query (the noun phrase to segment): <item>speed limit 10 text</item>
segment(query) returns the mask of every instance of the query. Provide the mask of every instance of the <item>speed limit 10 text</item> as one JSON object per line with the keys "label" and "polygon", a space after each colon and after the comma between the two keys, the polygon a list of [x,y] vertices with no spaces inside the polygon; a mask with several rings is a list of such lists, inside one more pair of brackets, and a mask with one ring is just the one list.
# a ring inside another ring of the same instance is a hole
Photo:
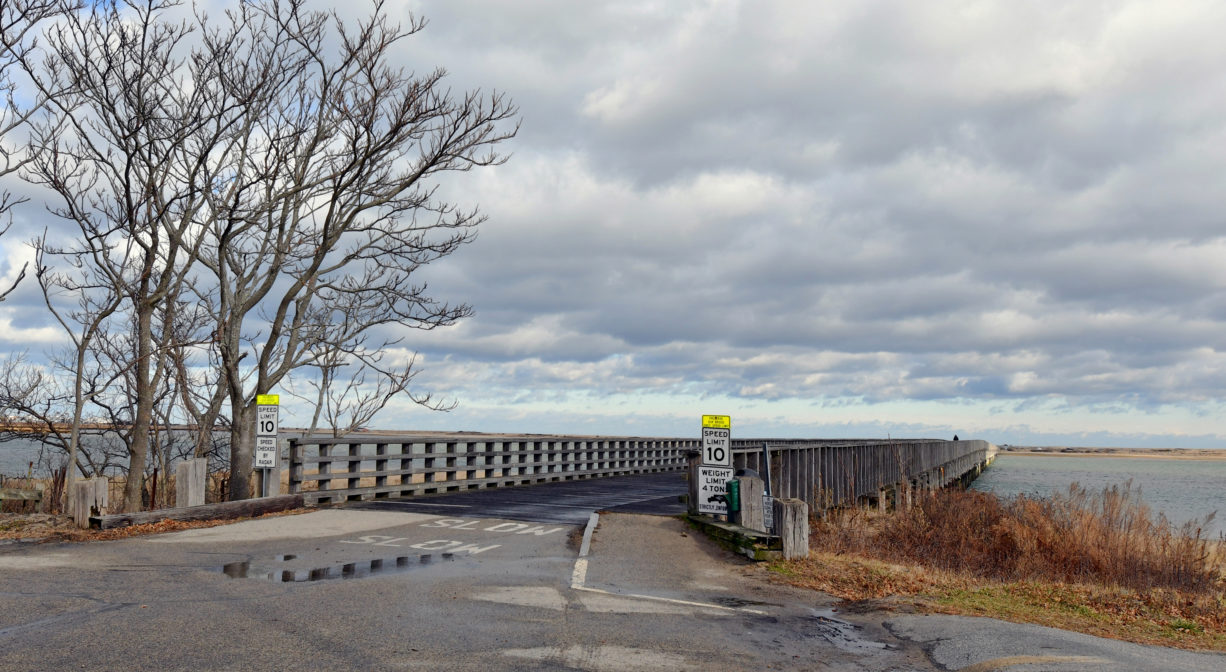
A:
{"label": "speed limit 10 text", "polygon": [[713,428],[702,428],[702,464],[731,466],[730,440],[730,430]]}

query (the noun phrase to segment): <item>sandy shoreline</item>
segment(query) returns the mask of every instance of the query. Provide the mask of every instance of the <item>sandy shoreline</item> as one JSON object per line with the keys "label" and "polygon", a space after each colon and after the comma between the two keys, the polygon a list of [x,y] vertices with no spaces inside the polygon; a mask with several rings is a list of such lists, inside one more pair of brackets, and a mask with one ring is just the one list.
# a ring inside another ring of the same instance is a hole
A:
{"label": "sandy shoreline", "polygon": [[1208,449],[1145,449],[1099,448],[1047,447],[1025,447],[1011,446],[1007,448],[1001,447],[998,455],[1105,458],[1125,458],[1182,460],[1226,461],[1226,450]]}

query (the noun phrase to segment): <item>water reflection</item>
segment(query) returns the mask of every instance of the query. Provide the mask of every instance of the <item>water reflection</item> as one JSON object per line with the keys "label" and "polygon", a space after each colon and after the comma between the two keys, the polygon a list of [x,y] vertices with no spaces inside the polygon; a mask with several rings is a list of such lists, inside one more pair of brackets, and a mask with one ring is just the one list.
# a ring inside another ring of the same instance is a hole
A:
{"label": "water reflection", "polygon": [[[442,553],[436,557],[433,553],[416,556],[398,556],[394,558],[382,558],[309,569],[284,569],[280,570],[254,565],[249,561],[242,561],[229,563],[221,567],[220,571],[230,578],[257,579],[281,583],[312,582],[335,579],[352,579],[365,578],[378,575],[401,573],[430,565],[439,560],[446,562],[454,561],[455,556],[451,553]],[[276,556],[278,562],[295,559],[294,555]]]}

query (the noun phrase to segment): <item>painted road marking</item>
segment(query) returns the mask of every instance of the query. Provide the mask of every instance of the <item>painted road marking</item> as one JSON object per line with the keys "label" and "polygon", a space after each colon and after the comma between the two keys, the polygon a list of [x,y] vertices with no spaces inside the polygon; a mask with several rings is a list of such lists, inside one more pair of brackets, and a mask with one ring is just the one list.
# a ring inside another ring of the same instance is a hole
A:
{"label": "painted road marking", "polygon": [[421,524],[421,527],[472,530],[500,533],[513,533],[519,535],[531,534],[537,536],[542,536],[562,531],[566,527],[557,527],[547,528],[542,525],[533,525],[528,523],[508,522],[498,523],[490,526],[480,527],[488,524],[489,520],[474,520],[442,518]]}
{"label": "painted road marking", "polygon": [[[451,553],[464,553],[477,554],[500,547],[500,543],[483,547],[479,547],[463,541],[438,539],[408,545],[409,548],[432,551],[447,551]],[[396,543],[410,540],[406,537],[393,537],[382,535],[366,535],[354,540],[342,540],[337,543],[361,545],[368,545],[388,547],[400,547],[404,544]]]}
{"label": "painted road marking", "polygon": [[[345,539],[338,542],[343,544],[366,545],[381,547],[407,547],[421,550],[476,554],[500,547],[502,544],[479,546],[467,542],[450,539],[433,539],[428,541],[413,543],[411,537],[400,537],[385,535],[363,535],[353,539]],[[439,518],[420,524],[419,527],[438,529],[475,531],[502,534],[545,536],[564,531],[567,527],[553,527],[515,522],[500,522],[490,525],[490,520],[478,520],[451,518]]]}

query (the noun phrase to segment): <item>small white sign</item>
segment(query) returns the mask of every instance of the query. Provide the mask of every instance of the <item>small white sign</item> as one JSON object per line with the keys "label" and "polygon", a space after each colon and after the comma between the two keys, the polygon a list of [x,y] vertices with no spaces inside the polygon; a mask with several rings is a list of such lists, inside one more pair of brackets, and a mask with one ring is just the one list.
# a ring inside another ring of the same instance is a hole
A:
{"label": "small white sign", "polygon": [[275,405],[257,405],[257,436],[264,437],[269,436],[276,437],[278,433],[279,417],[279,406]]}
{"label": "small white sign", "polygon": [[773,515],[773,505],[774,499],[771,495],[764,494],[763,497],[764,526],[767,532],[771,532],[774,526]]}
{"label": "small white sign", "polygon": [[727,515],[728,511],[726,496],[727,492],[727,482],[733,478],[734,472],[733,468],[703,466],[699,465],[698,470],[698,509],[699,513]]}
{"label": "small white sign", "polygon": [[277,464],[278,446],[277,436],[257,436],[254,457],[254,467],[270,469],[275,468]]}

